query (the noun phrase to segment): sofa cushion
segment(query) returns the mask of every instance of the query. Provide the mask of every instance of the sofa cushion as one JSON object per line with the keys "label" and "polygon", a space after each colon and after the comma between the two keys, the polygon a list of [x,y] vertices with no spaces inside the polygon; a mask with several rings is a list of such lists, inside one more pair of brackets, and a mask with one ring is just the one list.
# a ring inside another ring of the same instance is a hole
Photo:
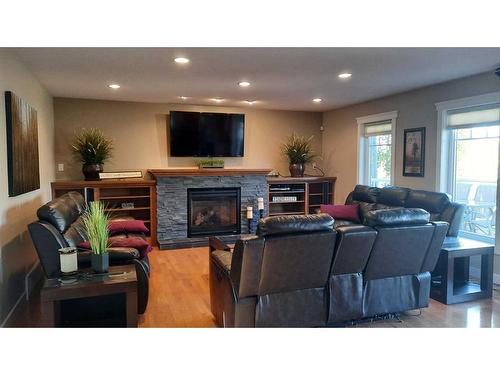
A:
{"label": "sofa cushion", "polygon": [[379,194],[381,189],[375,187],[371,187],[362,185],[357,185],[354,190],[353,192],[352,199],[356,201],[360,201],[370,203],[376,203]]}
{"label": "sofa cushion", "polygon": [[[141,257],[145,257],[152,249],[151,245],[144,239],[140,237],[129,237],[113,236],[108,239],[108,246],[111,248],[130,248],[135,249],[139,251]],[[85,249],[91,249],[91,244],[87,241],[78,244],[78,247]]]}
{"label": "sofa cushion", "polygon": [[369,211],[365,217],[365,224],[373,227],[378,226],[414,225],[427,224],[430,219],[430,214],[425,210],[418,208],[392,208],[390,209],[382,209]]}
{"label": "sofa cushion", "polygon": [[108,227],[110,234],[121,233],[145,233],[149,232],[148,228],[145,226],[144,221],[140,220],[113,220],[109,222]]}
{"label": "sofa cushion", "polygon": [[331,216],[335,219],[348,220],[352,222],[359,223],[359,204],[345,205],[325,205],[321,204],[320,207],[320,212],[329,214]]}
{"label": "sofa cushion", "polygon": [[405,202],[408,196],[410,189],[402,187],[390,186],[381,189],[376,202],[390,206],[403,207],[405,206]]}
{"label": "sofa cushion", "polygon": [[81,213],[80,211],[81,207],[69,193],[68,193],[51,201],[40,207],[37,211],[37,215],[39,220],[48,222],[54,226],[60,233],[64,233],[71,224],[77,220]]}
{"label": "sofa cushion", "polygon": [[330,215],[322,213],[321,214],[305,215],[292,215],[268,217],[260,220],[257,229],[257,235],[262,236],[284,234],[332,230],[333,226],[334,220]]}
{"label": "sofa cushion", "polygon": [[426,191],[418,190],[411,190],[406,201],[405,207],[410,208],[422,208],[427,211],[431,213],[442,213],[448,205],[449,205],[450,201],[447,195],[443,193]]}

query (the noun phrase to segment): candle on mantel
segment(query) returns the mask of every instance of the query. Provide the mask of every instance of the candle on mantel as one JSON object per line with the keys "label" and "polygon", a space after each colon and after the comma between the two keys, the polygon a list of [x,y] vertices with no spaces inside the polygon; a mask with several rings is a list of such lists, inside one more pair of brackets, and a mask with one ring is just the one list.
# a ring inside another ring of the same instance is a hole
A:
{"label": "candle on mantel", "polygon": [[263,210],[264,208],[264,201],[263,197],[258,197],[257,201],[258,203],[258,210]]}
{"label": "candle on mantel", "polygon": [[247,206],[247,212],[246,210],[247,216],[246,214],[247,219],[251,220],[252,218],[253,220],[253,207],[251,206]]}

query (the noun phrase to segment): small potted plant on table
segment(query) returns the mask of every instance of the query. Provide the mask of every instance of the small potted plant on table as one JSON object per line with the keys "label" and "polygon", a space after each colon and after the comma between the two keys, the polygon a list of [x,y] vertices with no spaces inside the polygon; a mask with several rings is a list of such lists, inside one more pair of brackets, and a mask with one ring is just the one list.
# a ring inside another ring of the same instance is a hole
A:
{"label": "small potted plant on table", "polygon": [[109,235],[109,226],[108,228],[109,218],[101,201],[95,201],[90,203],[88,210],[83,217],[83,221],[92,253],[91,260],[92,269],[96,272],[101,273],[107,272],[109,267],[109,255],[107,250]]}
{"label": "small potted plant on table", "polygon": [[112,141],[104,136],[104,134],[98,129],[92,128],[89,130],[83,129],[80,133],[76,135],[71,146],[74,154],[83,164],[82,171],[85,177],[85,180],[99,180],[99,173],[104,171],[103,164],[106,160],[110,158],[112,150]]}
{"label": "small potted plant on table", "polygon": [[305,137],[299,136],[294,133],[288,137],[286,142],[282,146],[282,151],[284,155],[286,155],[289,161],[289,170],[292,177],[304,177],[305,165],[310,162],[316,157],[312,151],[311,141],[313,136],[306,139]]}

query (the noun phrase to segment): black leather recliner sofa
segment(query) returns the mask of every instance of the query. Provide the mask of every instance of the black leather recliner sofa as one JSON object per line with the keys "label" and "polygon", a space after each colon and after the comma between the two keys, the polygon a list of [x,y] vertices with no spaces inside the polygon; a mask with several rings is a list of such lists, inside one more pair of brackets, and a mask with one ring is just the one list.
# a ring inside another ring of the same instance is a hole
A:
{"label": "black leather recliner sofa", "polygon": [[334,220],[326,214],[273,217],[262,219],[259,223],[256,235],[236,241],[233,253],[217,239],[210,239],[209,267],[211,310],[219,327],[320,327],[428,306],[431,279],[430,274],[435,265],[448,228],[448,222],[430,221],[430,214],[424,210],[416,208],[397,208],[367,212],[366,225],[345,225],[333,230]]}
{"label": "black leather recliner sofa", "polygon": [[[41,206],[37,211],[38,220],[28,225],[29,231],[44,271],[47,278],[54,278],[60,276],[60,259],[58,250],[63,247],[72,246],[76,247],[87,239],[86,238],[81,217],[85,209],[85,200],[79,192],[69,192]],[[138,313],[143,315],[147,306],[149,290],[149,261],[147,255],[141,256],[140,252],[134,248],[118,247],[109,247],[110,265],[116,265],[130,263],[135,264],[138,282]],[[91,250],[79,249],[78,254],[78,262],[79,268],[90,267]],[[119,234],[115,236],[125,236],[125,234]],[[128,237],[135,234],[127,234]]]}
{"label": "black leather recliner sofa", "polygon": [[[353,191],[347,196],[345,204],[359,204],[359,215],[362,223],[365,223],[366,214],[373,210],[402,207],[403,208],[420,208],[425,210],[430,213],[430,220],[435,221],[446,221],[449,225],[447,236],[453,237],[457,237],[464,214],[465,205],[450,201],[447,194],[444,193],[410,189],[404,187],[390,186],[382,188],[371,187],[363,185],[357,185]],[[335,227],[354,224],[352,222],[341,220],[336,220]]]}

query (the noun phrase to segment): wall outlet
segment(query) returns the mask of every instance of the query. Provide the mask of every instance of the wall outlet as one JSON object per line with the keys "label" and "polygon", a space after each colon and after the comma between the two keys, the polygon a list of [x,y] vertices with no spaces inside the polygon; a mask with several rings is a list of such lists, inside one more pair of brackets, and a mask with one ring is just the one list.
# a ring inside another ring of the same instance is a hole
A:
{"label": "wall outlet", "polygon": [[64,165],[63,163],[59,163],[58,166],[58,170],[59,172],[63,172],[64,170]]}

